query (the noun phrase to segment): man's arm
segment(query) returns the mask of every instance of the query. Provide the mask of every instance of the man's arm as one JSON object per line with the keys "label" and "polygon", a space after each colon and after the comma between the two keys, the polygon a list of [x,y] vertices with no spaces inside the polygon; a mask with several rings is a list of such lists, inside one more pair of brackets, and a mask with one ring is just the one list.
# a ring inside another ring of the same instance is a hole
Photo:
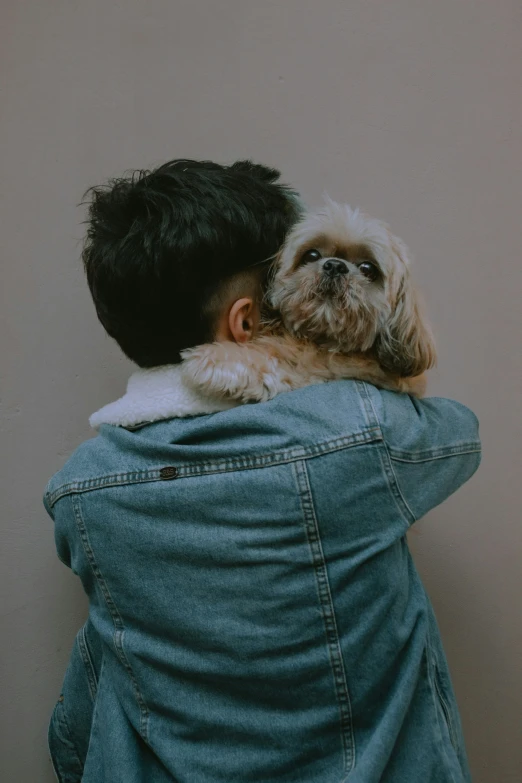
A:
{"label": "man's arm", "polygon": [[[90,738],[93,714],[102,662],[102,643],[89,618],[76,636],[59,697],[52,714],[48,734],[49,749],[55,772],[60,783],[80,783],[82,776]],[[72,554],[67,530],[68,524],[75,530],[73,512],[69,497],[63,498],[52,509],[46,496],[43,503],[54,522],[59,514],[61,524],[56,527],[55,533],[58,556],[63,563],[74,570]],[[67,524],[63,524],[65,516]]]}
{"label": "man's arm", "polygon": [[406,395],[381,391],[372,397],[394,472],[402,495],[410,510],[413,518],[417,520],[452,494],[474,474],[480,464],[481,452],[477,418],[469,409],[457,402],[442,398],[415,399]]}

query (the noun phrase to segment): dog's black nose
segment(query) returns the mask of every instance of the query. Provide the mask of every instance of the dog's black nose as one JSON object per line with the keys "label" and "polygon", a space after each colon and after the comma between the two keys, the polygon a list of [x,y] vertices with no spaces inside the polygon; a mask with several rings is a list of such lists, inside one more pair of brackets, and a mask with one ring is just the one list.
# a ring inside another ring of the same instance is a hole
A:
{"label": "dog's black nose", "polygon": [[323,265],[323,269],[328,275],[332,276],[343,275],[348,273],[348,267],[346,263],[342,260],[334,258],[330,258],[325,261]]}

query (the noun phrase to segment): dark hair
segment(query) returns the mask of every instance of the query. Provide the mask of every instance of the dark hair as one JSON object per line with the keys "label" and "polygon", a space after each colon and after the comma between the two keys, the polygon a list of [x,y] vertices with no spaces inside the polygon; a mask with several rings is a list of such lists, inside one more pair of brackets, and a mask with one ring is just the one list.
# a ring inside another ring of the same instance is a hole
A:
{"label": "dark hair", "polygon": [[227,167],[209,161],[173,160],[152,171],[137,171],[126,177],[112,180],[104,187],[90,189],[88,227],[83,256],[88,283],[100,321],[128,357],[143,368],[179,362],[180,350],[212,340],[212,329],[205,311],[205,305],[218,283],[227,277],[262,262],[277,252],[287,232],[300,215],[301,207],[296,192],[278,182],[279,171],[248,161],[239,161]]}

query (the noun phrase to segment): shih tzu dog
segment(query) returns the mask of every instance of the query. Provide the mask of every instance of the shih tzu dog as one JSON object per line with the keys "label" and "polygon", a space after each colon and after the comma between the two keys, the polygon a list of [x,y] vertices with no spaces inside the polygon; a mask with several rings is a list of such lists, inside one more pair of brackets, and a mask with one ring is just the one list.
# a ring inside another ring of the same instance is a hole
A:
{"label": "shih tzu dog", "polygon": [[422,316],[418,296],[411,279],[408,252],[402,241],[393,235],[386,224],[328,198],[320,211],[306,215],[289,234],[274,264],[259,335],[243,345],[230,342],[206,344],[184,352],[183,371],[185,380],[206,394],[242,403],[268,400],[280,393],[327,380],[342,379],[365,380],[379,387],[422,396],[425,389],[424,372],[435,363],[435,347],[429,327]]}

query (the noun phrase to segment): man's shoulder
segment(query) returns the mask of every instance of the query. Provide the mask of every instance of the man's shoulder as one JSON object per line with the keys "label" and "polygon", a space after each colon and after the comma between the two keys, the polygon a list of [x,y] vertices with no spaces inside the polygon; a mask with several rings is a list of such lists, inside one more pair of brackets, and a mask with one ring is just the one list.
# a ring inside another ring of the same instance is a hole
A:
{"label": "man's shoulder", "polygon": [[124,445],[125,433],[130,434],[122,428],[110,427],[104,427],[97,435],[82,442],[73,452],[62,467],[50,478],[45,489],[44,502],[47,507],[52,507],[58,498],[81,487],[87,487],[90,481],[95,481],[98,477],[117,472],[125,472],[126,466],[130,464],[136,466],[135,458],[126,458]]}
{"label": "man's shoulder", "polygon": [[45,494],[46,506],[51,507],[64,495],[91,490],[120,483],[154,480],[166,466],[177,466],[182,474],[191,475],[220,470],[268,465],[278,461],[318,455],[332,449],[342,448],[380,438],[380,428],[377,413],[379,391],[365,383],[352,381],[335,381],[311,386],[279,395],[269,402],[244,405],[220,412],[183,418],[173,418],[129,428],[106,424],[102,425],[97,436],[82,443],[48,483]]}
{"label": "man's shoulder", "polygon": [[362,382],[347,380],[339,380],[311,385],[295,391],[279,395],[266,405],[275,416],[281,416],[291,427],[293,418],[302,424],[306,423],[312,432],[334,435],[339,434],[340,430],[354,434],[376,425],[376,415],[370,399],[377,390]]}
{"label": "man's shoulder", "polygon": [[208,438],[216,444],[221,444],[220,450],[250,458],[262,455],[275,454],[319,453],[331,445],[341,446],[343,442],[349,443],[375,436],[379,429],[374,409],[370,402],[366,384],[353,381],[337,381],[311,385],[301,389],[279,394],[268,402],[245,405],[202,418],[197,426],[201,428],[202,443]]}

